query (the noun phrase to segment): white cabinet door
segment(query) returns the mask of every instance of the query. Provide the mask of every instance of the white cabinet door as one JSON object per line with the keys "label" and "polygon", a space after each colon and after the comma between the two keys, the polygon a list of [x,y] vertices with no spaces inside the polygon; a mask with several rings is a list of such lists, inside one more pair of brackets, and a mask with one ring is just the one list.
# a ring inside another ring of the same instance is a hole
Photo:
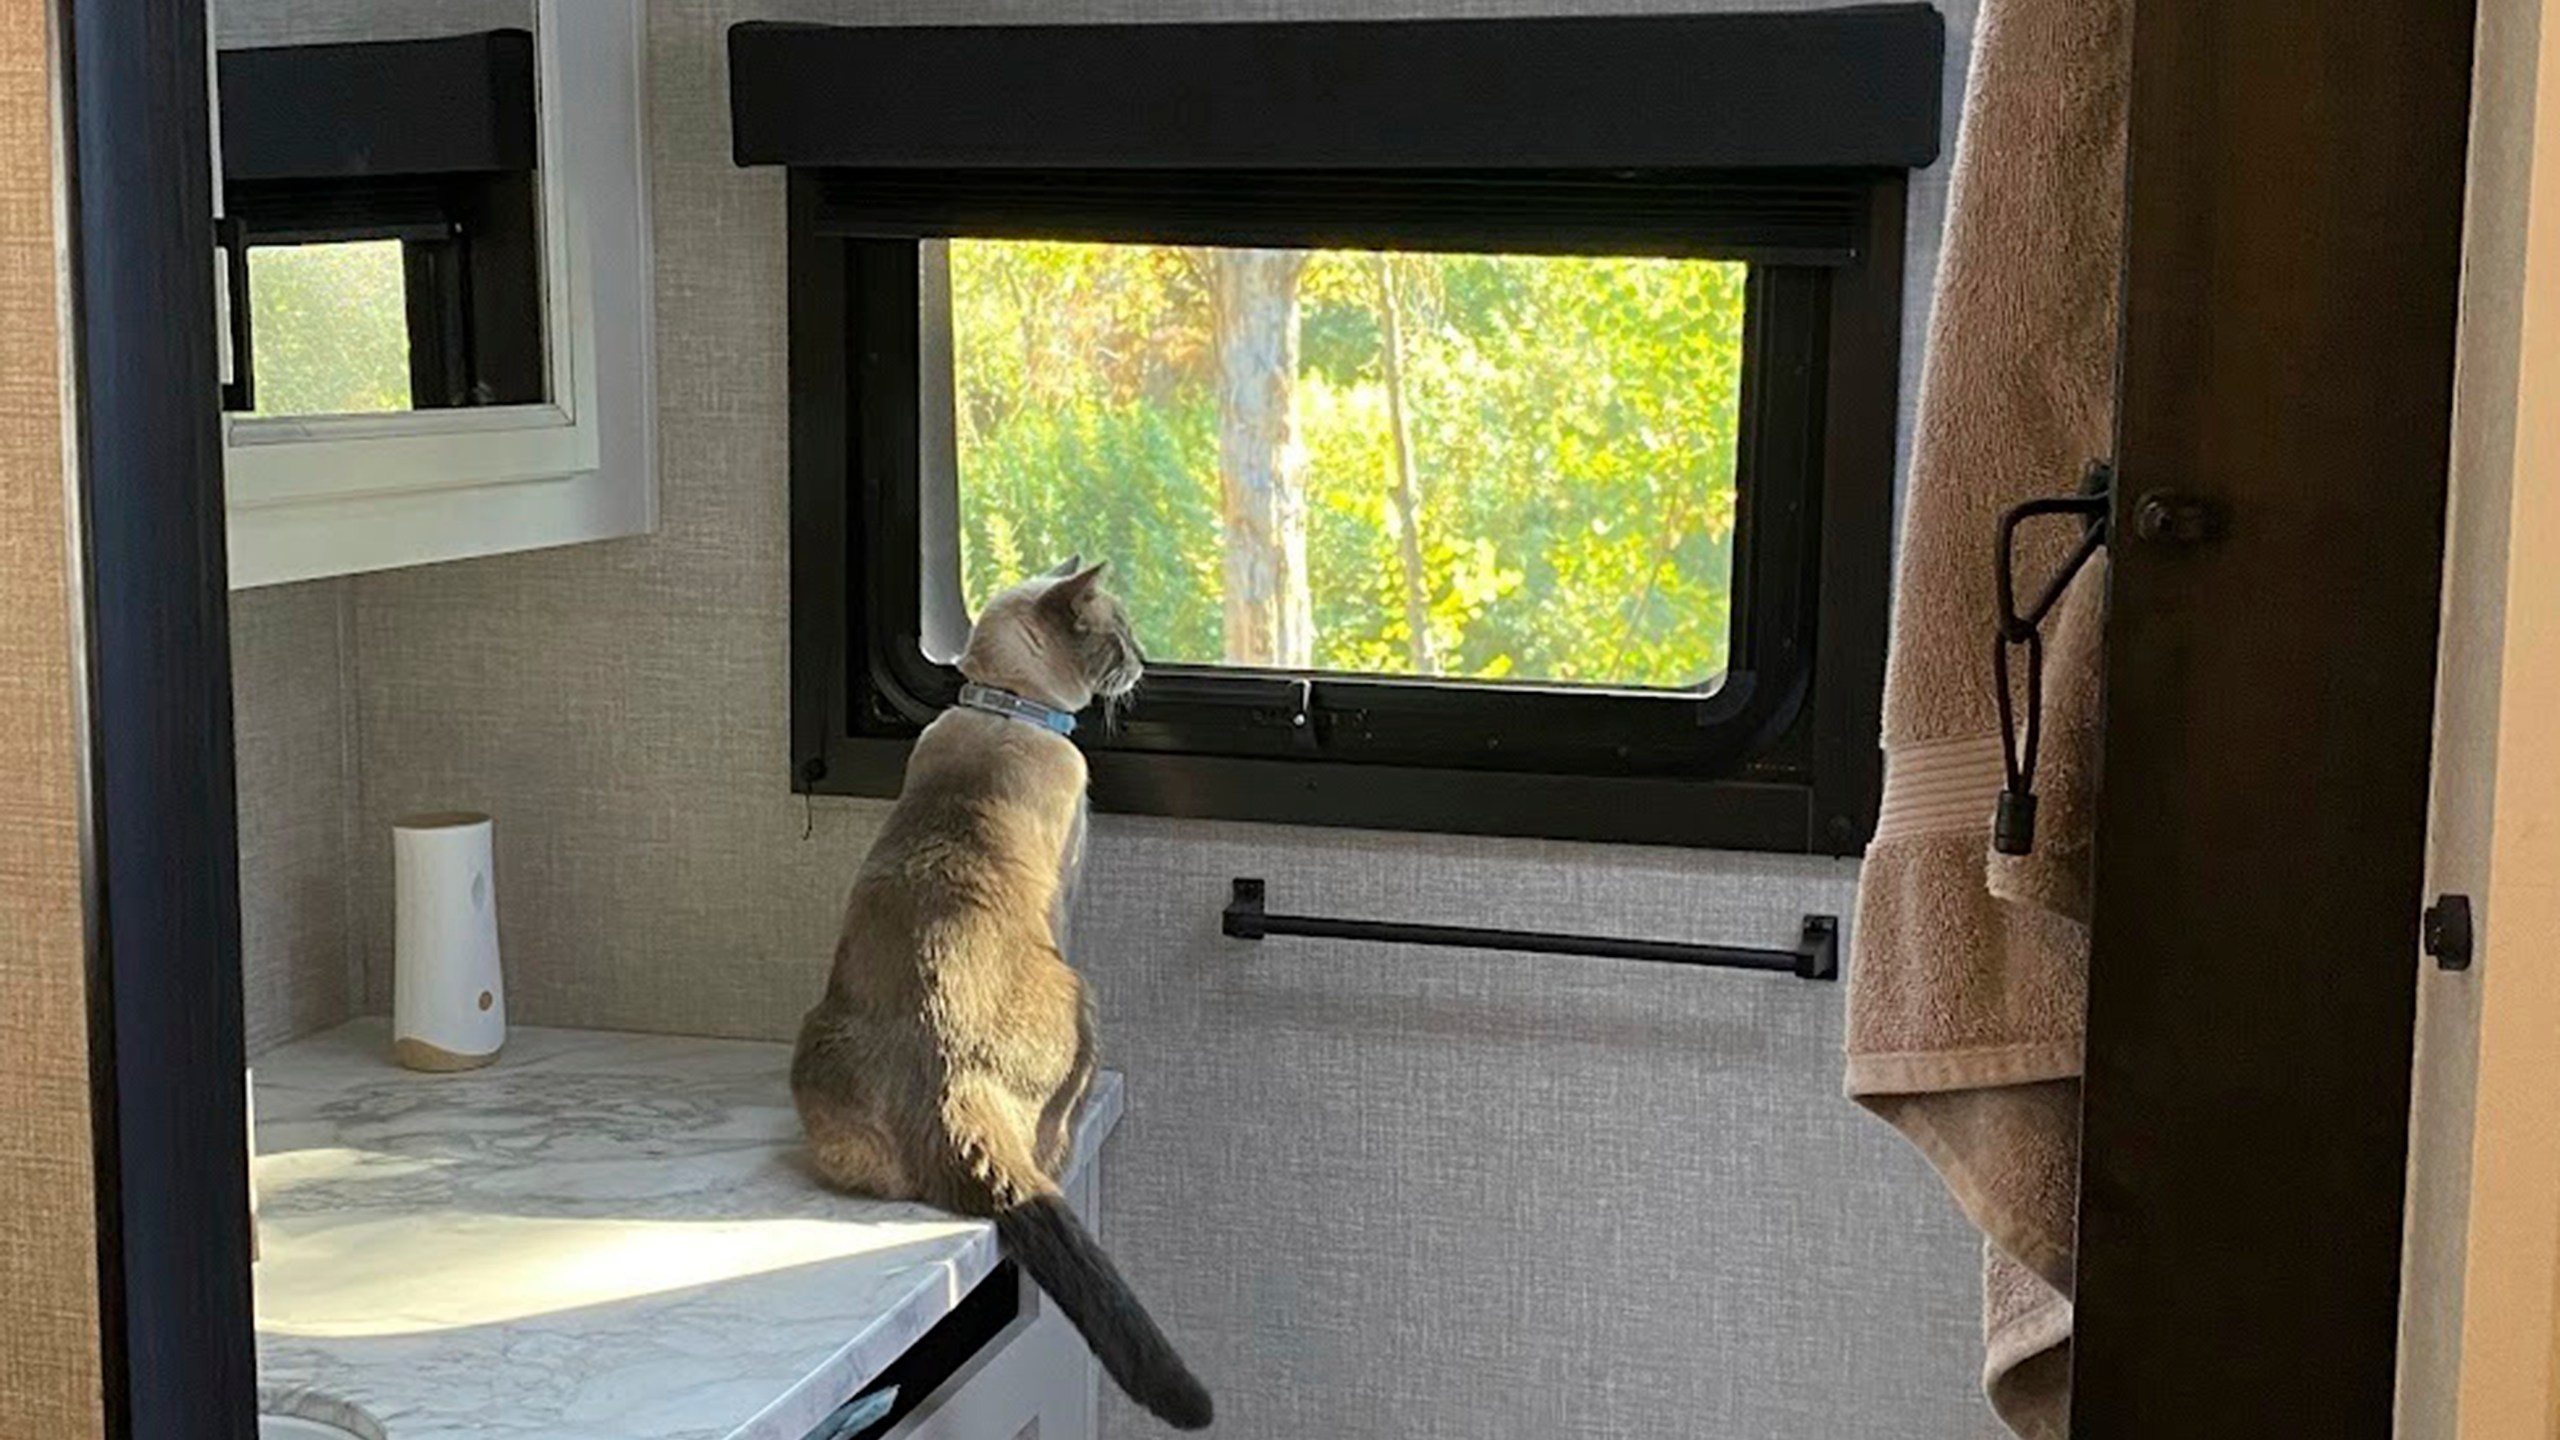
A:
{"label": "white cabinet door", "polygon": [[[1020,1316],[992,1343],[945,1383],[936,1395],[890,1432],[890,1440],[1092,1440],[1098,1432],[1100,1369],[1080,1335],[1041,1290],[1024,1275]],[[1069,1176],[1066,1197],[1088,1226],[1100,1228],[1101,1162],[1098,1157]]]}
{"label": "white cabinet door", "polygon": [[1091,1440],[1093,1365],[1080,1336],[1025,1277],[1023,1315],[890,1434],[894,1440]]}

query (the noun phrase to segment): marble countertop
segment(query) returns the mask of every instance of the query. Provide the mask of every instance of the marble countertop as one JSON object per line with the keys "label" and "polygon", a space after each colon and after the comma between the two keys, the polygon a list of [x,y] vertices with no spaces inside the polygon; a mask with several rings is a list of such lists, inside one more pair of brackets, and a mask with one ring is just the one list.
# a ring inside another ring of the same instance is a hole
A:
{"label": "marble countertop", "polygon": [[[555,1440],[797,1440],[950,1311],[998,1261],[991,1226],[915,1205],[854,1200],[822,1189],[806,1167],[787,1087],[787,1045],[517,1027],[494,1065],[455,1075],[421,1075],[392,1066],[385,1022],[360,1020],[260,1055],[254,1064],[261,1257],[255,1269],[260,1383],[266,1409],[333,1421],[377,1440],[531,1437]],[[1121,1110],[1119,1077],[1105,1073],[1078,1122],[1077,1165],[1088,1163]]]}

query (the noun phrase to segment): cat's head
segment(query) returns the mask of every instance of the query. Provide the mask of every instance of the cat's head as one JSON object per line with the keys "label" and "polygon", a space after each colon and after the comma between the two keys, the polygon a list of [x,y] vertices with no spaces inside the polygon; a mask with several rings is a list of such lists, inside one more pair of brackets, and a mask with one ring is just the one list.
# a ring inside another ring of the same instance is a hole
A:
{"label": "cat's head", "polygon": [[980,610],[958,668],[970,681],[1010,691],[1070,711],[1080,711],[1097,698],[1117,701],[1135,688],[1143,672],[1142,657],[1122,603],[1100,585],[1107,561],[1084,567],[1078,556],[998,594]]}

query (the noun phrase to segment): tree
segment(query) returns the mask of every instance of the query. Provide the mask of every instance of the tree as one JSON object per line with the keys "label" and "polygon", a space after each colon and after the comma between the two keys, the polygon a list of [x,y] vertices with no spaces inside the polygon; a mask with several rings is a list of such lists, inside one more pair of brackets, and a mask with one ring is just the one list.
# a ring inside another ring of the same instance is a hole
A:
{"label": "tree", "polygon": [[1314,625],[1307,569],[1307,506],[1291,401],[1298,368],[1298,288],[1308,258],[1305,251],[1216,248],[1202,253],[1210,297],[1217,373],[1219,470],[1224,536],[1224,657],[1228,664],[1304,668],[1313,664]]}
{"label": "tree", "polygon": [[1414,470],[1410,429],[1406,418],[1400,309],[1392,257],[1382,252],[1372,256],[1381,328],[1382,365],[1388,412],[1393,467],[1390,484],[1397,515],[1399,554],[1403,577],[1410,660],[1415,674],[1430,675],[1440,673],[1430,628],[1429,605],[1420,532],[1420,506]]}
{"label": "tree", "polygon": [[258,246],[250,251],[249,294],[253,336],[251,364],[257,413],[264,415],[325,415],[410,410],[412,401],[401,241],[385,240]]}

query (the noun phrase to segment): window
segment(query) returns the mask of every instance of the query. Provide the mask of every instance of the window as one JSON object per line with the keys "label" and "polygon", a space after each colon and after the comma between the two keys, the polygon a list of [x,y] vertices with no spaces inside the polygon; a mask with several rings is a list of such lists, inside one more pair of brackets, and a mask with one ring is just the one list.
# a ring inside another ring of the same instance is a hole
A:
{"label": "window", "polygon": [[1122,557],[1117,583],[1148,653],[1157,664],[1686,691],[1713,687],[1727,670],[1747,264],[1714,260],[953,240],[943,247],[950,343],[962,597],[971,615],[988,596],[1076,550]]}
{"label": "window", "polygon": [[[1082,732],[1104,808],[1293,822],[1854,853],[1873,826],[1899,362],[1902,171],[1935,150],[1935,12],[1928,19],[1925,154],[1905,135],[1848,163],[1608,165],[1631,117],[1599,116],[1584,155],[1533,167],[1501,162],[1535,140],[1490,137],[1484,165],[1353,163],[1376,136],[1341,119],[1368,101],[1341,83],[1262,112],[1271,128],[1342,126],[1310,147],[1340,163],[1242,163],[1216,149],[1295,143],[1261,135],[1148,151],[1145,136],[1073,134],[1073,115],[1015,123],[1044,139],[949,164],[949,131],[884,136],[885,111],[824,133],[797,84],[860,91],[841,66],[896,66],[912,96],[938,61],[976,77],[1008,75],[1012,48],[1074,44],[1066,28],[916,32],[927,53],[880,49],[884,33],[741,25],[731,36],[740,155],[790,163],[795,778],[829,793],[894,794],[907,740],[957,695],[956,657],[978,602],[1070,553],[1109,558],[1150,660],[1150,679],[1117,725]],[[1092,85],[1144,113],[1180,113],[1185,98],[1131,93],[1301,45],[1335,76],[1391,25],[1148,26]],[[1464,69],[1517,45],[1633,62],[1661,44],[1792,32],[1686,21],[1430,22],[1423,51]],[[1439,95],[1456,131],[1487,71],[1445,72],[1399,69],[1397,105]],[[1870,104],[1880,88],[1850,75],[1838,104]],[[1712,160],[1767,141],[1755,132],[1704,147]]]}
{"label": "window", "polygon": [[257,415],[317,415],[536,403],[546,398],[540,256],[530,174],[312,181],[232,181],[226,188],[227,218],[219,228],[230,257],[232,308],[234,354],[245,356],[225,394],[225,409]]}
{"label": "window", "polygon": [[260,246],[246,256],[253,348],[249,369],[259,377],[253,414],[337,414],[408,410],[412,405],[409,334],[402,320],[405,306],[401,243],[395,239]]}
{"label": "window", "polygon": [[422,39],[224,49],[219,56],[225,217],[220,232],[228,263],[232,368],[223,408],[256,416],[323,415],[537,403],[547,398],[532,35],[520,29]]}

